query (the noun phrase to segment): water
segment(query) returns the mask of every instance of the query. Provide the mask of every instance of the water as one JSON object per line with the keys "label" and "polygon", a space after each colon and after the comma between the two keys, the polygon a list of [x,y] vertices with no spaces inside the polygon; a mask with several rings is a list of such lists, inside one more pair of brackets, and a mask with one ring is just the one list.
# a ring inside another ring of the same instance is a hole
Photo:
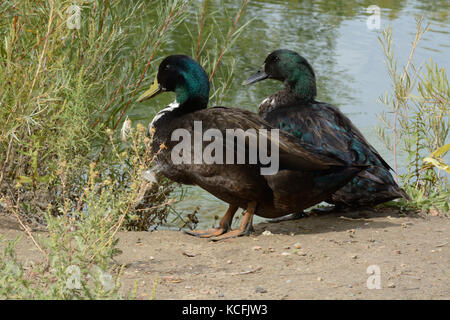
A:
{"label": "water", "polygon": [[[357,125],[366,137],[391,165],[393,156],[378,138],[376,133],[377,117],[383,109],[383,105],[379,102],[379,97],[386,91],[391,89],[391,83],[383,61],[383,52],[378,40],[382,29],[388,25],[393,26],[394,48],[400,66],[406,63],[416,31],[416,22],[415,17],[423,15],[425,21],[431,23],[431,30],[423,36],[415,53],[415,62],[422,65],[431,58],[439,65],[448,69],[450,60],[450,2],[445,0],[431,1],[406,0],[360,1],[322,0],[318,1],[249,1],[239,25],[254,19],[236,42],[230,51],[236,60],[236,71],[231,88],[221,104],[227,106],[237,106],[255,111],[262,100],[283,86],[280,82],[269,80],[251,86],[243,87],[239,84],[260,67],[268,53],[276,49],[283,48],[295,50],[306,58],[313,65],[318,82],[318,100],[336,104]],[[227,208],[226,204],[197,187],[189,187],[186,198],[175,207],[184,214],[190,213],[199,207],[200,227],[208,227],[214,222],[214,216],[222,216]],[[173,34],[169,45],[164,48],[163,56],[178,53],[191,54],[191,43],[185,32],[185,26],[180,26],[180,31]],[[381,30],[369,30],[366,25],[367,18],[366,7],[376,3],[381,9]],[[149,122],[153,115],[144,105],[133,110],[135,118],[147,118]],[[195,34],[197,29],[193,11],[185,24]],[[236,13],[240,3],[236,1],[224,1],[226,7]],[[218,7],[218,1],[209,1],[210,11]],[[223,17],[223,24],[228,25],[230,20]]]}

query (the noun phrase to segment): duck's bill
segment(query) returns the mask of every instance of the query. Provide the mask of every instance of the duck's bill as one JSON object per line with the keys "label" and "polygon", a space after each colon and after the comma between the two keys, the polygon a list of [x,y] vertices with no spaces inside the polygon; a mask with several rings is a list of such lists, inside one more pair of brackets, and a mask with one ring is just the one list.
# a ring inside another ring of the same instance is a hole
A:
{"label": "duck's bill", "polygon": [[264,70],[259,70],[259,71],[251,76],[241,84],[243,85],[247,85],[252,84],[257,82],[268,78],[270,76],[263,71]]}
{"label": "duck's bill", "polygon": [[144,101],[145,100],[150,99],[154,97],[160,93],[164,91],[163,90],[160,84],[158,82],[156,77],[153,83],[147,91],[146,91],[141,95],[139,97],[137,101],[140,102]]}

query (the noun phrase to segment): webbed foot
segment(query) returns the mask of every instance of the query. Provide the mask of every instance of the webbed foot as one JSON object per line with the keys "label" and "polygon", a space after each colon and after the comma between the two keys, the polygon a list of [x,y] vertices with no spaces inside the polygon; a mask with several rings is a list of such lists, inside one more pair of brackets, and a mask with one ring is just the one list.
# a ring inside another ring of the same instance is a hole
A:
{"label": "webbed foot", "polygon": [[242,231],[241,229],[237,229],[230,231],[219,236],[211,238],[210,241],[219,241],[231,238],[233,238],[248,235],[251,233],[250,230],[246,230]]}
{"label": "webbed foot", "polygon": [[244,216],[239,228],[210,239],[210,241],[219,241],[227,239],[232,238],[238,237],[250,234],[253,229],[252,225],[252,221],[254,213],[255,212],[257,203],[255,202],[251,202],[250,204],[249,202],[247,209],[244,213]]}
{"label": "webbed foot", "polygon": [[238,207],[233,205],[229,205],[229,207],[226,213],[222,219],[221,219],[219,228],[213,228],[205,230],[185,230],[184,232],[187,234],[203,238],[207,238],[220,236],[228,231],[231,225],[232,220],[236,211],[237,211]]}
{"label": "webbed foot", "polygon": [[227,230],[223,228],[210,228],[212,229],[202,230],[185,230],[184,232],[187,234],[198,237],[205,238],[214,237],[219,236],[225,233],[226,233]]}

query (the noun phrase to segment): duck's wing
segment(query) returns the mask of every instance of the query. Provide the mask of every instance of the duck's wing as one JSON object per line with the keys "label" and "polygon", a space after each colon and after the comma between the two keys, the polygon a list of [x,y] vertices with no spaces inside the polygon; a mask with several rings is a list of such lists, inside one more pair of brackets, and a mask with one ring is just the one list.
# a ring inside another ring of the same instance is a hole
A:
{"label": "duck's wing", "polygon": [[[209,128],[215,128],[221,131],[224,137],[227,129],[234,129],[234,134],[246,142],[245,148],[249,148],[247,137],[254,132],[258,137],[257,138],[264,136],[266,131],[267,145],[271,144],[278,148],[280,169],[301,170],[327,170],[332,167],[341,166],[346,166],[347,163],[326,150],[324,150],[306,142],[300,142],[293,137],[277,129],[278,137],[270,130],[276,129],[256,114],[249,111],[235,108],[219,107],[215,107],[193,113],[196,119],[203,119],[202,123],[207,123]],[[261,146],[258,139],[258,147]]]}
{"label": "duck's wing", "polygon": [[347,132],[351,134],[351,136],[355,137],[364,148],[370,150],[371,155],[371,159],[373,162],[377,162],[388,170],[393,170],[389,165],[382,157],[378,152],[366,139],[357,127],[352,123],[350,119],[346,116],[336,107],[330,104],[320,103],[321,107],[329,111],[328,113],[333,115],[336,122],[342,128]]}
{"label": "duck's wing", "polygon": [[[270,124],[297,138],[297,141],[307,142],[347,163],[357,164],[374,165],[384,167],[389,170],[390,167],[375,149],[368,142],[361,133],[346,116],[335,107],[326,103],[303,104],[296,101],[288,101],[284,105],[279,106],[280,101],[269,97],[260,107],[260,112]],[[275,107],[272,106],[270,111],[266,112],[269,104],[275,104]],[[272,96],[277,99],[280,97]]]}

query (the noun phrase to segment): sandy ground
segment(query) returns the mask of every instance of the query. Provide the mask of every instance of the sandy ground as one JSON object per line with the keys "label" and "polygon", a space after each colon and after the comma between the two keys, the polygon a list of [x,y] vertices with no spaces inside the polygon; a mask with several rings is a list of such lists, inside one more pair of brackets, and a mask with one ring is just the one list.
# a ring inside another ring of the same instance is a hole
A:
{"label": "sandy ground", "polygon": [[[155,299],[450,299],[450,219],[446,217],[419,216],[415,215],[401,216],[391,211],[377,212],[363,212],[343,215],[339,213],[305,218],[300,220],[277,223],[262,223],[255,225],[255,231],[251,236],[231,239],[216,243],[187,235],[179,231],[120,232],[119,248],[124,252],[116,258],[116,262],[127,265],[122,278],[123,290],[129,290],[137,280],[138,298],[145,299],[150,297],[156,283]],[[17,247],[19,258],[24,261],[39,258],[39,253],[25,236]],[[22,232],[15,221],[0,216],[0,233],[10,239]],[[380,289],[368,289],[367,282],[370,276],[369,284],[376,286],[379,278]],[[366,273],[369,266],[375,270],[379,270],[379,275]]]}

